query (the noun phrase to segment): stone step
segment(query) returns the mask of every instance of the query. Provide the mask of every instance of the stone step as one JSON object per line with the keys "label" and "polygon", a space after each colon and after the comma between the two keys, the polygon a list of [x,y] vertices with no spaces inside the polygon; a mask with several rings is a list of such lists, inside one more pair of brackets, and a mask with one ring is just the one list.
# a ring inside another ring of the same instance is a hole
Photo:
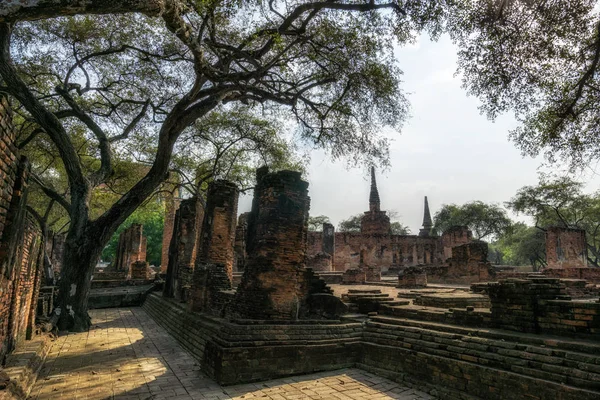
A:
{"label": "stone step", "polygon": [[354,289],[349,289],[348,292],[348,294],[361,294],[366,293],[377,294],[381,293],[381,290],[377,289],[368,290]]}

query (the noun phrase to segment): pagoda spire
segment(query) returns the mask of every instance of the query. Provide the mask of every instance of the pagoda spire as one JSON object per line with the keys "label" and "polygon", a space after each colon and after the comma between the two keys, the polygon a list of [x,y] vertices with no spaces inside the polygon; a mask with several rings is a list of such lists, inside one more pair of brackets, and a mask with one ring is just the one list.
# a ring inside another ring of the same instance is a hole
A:
{"label": "pagoda spire", "polygon": [[424,199],[424,213],[422,226],[424,227],[419,231],[419,236],[430,236],[433,225],[429,207],[428,202],[427,196],[425,196]]}
{"label": "pagoda spire", "polygon": [[375,175],[375,169],[372,165],[371,170],[371,184],[369,200],[369,208],[371,212],[380,212],[380,199],[377,187]]}

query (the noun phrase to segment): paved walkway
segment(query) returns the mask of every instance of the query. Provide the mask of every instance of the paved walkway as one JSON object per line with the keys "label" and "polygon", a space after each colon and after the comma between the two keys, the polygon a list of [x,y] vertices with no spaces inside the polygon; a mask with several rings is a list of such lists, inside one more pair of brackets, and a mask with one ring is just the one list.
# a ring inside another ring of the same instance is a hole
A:
{"label": "paved walkway", "polygon": [[431,399],[427,394],[410,389],[388,380],[357,369],[348,369],[273,380],[260,383],[221,387],[201,372],[196,362],[163,328],[158,325],[140,308],[91,310],[93,325],[89,332],[61,336],[55,342],[43,367],[39,378],[31,393],[31,399],[167,399],[171,400],[190,399],[262,399],[266,400],[305,399],[360,400],[401,399]]}

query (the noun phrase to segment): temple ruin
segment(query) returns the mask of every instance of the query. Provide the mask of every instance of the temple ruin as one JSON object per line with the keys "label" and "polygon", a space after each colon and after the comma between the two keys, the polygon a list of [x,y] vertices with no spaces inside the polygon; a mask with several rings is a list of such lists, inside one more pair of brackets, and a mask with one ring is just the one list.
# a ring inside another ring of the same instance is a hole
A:
{"label": "temple ruin", "polygon": [[[9,106],[4,98],[0,101],[0,187],[0,329],[0,399],[57,398],[71,392],[91,398],[232,398],[264,397],[279,398],[389,398],[593,400],[600,397],[600,269],[588,266],[584,231],[554,227],[547,229],[548,268],[536,273],[496,268],[487,262],[487,244],[473,239],[468,227],[456,226],[438,236],[433,232],[428,200],[424,199],[423,227],[417,235],[391,235],[389,217],[382,211],[373,169],[368,211],[364,214],[360,232],[340,233],[327,223],[322,232],[308,232],[309,186],[299,172],[258,169],[251,212],[238,216],[238,186],[225,180],[212,181],[204,199],[198,195],[166,206],[166,214],[173,214],[169,246],[162,250],[167,257],[165,273],[153,274],[145,260],[146,246],[142,226],[133,224],[121,233],[115,261],[107,270],[94,274],[89,302],[94,320],[89,332],[52,335],[55,289],[49,274],[60,273],[60,254],[68,243],[57,233],[44,236],[35,217],[26,210],[29,165],[16,151]],[[316,373],[319,381],[336,380],[327,390],[311,392],[301,376]],[[278,378],[292,383],[293,393],[284,397],[277,384],[260,382]],[[361,383],[344,379],[364,373],[374,383],[363,393]],[[333,374],[341,370],[344,380]],[[81,394],[82,384],[90,391]]]}

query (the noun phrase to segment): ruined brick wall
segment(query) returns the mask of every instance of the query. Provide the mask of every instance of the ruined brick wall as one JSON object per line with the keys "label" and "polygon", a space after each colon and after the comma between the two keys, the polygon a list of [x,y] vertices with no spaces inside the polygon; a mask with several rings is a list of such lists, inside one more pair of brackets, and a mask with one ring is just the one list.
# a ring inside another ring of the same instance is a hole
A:
{"label": "ruined brick wall", "polygon": [[246,243],[247,225],[247,221],[249,214],[248,212],[240,214],[238,220],[235,231],[234,254],[234,266],[235,272],[240,272],[244,270],[247,256],[246,251]]}
{"label": "ruined brick wall", "polygon": [[[427,269],[428,275],[431,282],[442,283],[469,283],[492,280],[495,276],[495,272],[491,264],[487,261],[488,247],[487,243],[480,241],[475,241],[452,248],[452,257],[448,260],[448,264],[447,268],[433,269]],[[439,271],[443,272],[443,276],[438,276]]]}
{"label": "ruined brick wall", "polygon": [[552,268],[547,268],[542,271],[543,276],[565,279],[580,279],[585,280],[591,283],[600,283],[600,268],[566,268],[562,269]]}
{"label": "ruined brick wall", "polygon": [[489,284],[486,290],[490,297],[492,305],[491,309],[492,315],[491,322],[493,327],[523,332],[562,335],[591,335],[595,338],[600,331],[600,302],[574,301],[567,295],[567,289],[564,283],[558,279],[541,277],[542,278],[511,279]]}
{"label": "ruined brick wall", "polygon": [[190,309],[200,311],[214,306],[220,310],[223,305],[222,301],[216,302],[217,298],[220,291],[231,289],[233,280],[234,246],[236,231],[236,221],[239,192],[236,185],[231,182],[223,180],[212,181],[208,189],[206,207],[202,224],[202,233],[200,237],[198,258],[197,256],[190,297]]}
{"label": "ruined brick wall", "polygon": [[180,202],[178,189],[173,187],[168,187],[164,197],[165,210],[162,243],[162,251],[161,258],[160,273],[166,273],[169,259],[169,251],[168,251],[173,234],[175,222],[176,212],[179,207]]}
{"label": "ruined brick wall", "polygon": [[164,292],[167,297],[175,297],[181,300],[185,300],[186,294],[191,286],[193,278],[193,273],[197,255],[199,243],[199,238],[202,220],[204,216],[204,209],[201,201],[196,197],[192,197],[181,201],[180,206],[176,213],[173,236],[169,248],[169,258]]}
{"label": "ruined brick wall", "polygon": [[133,224],[120,234],[114,263],[110,270],[120,272],[125,271],[129,279],[131,276],[131,265],[133,262],[146,260],[146,253],[147,241],[143,234],[143,226],[140,224]]}
{"label": "ruined brick wall", "polygon": [[35,320],[35,311],[41,276],[39,257],[41,246],[41,233],[36,223],[25,211],[29,164],[25,158],[19,158],[14,142],[15,138],[12,123],[12,113],[6,98],[0,96],[0,360],[15,347],[18,342],[31,335]]}
{"label": "ruined brick wall", "polygon": [[322,252],[307,258],[307,266],[315,271],[322,272],[328,272],[332,271],[332,255]]}
{"label": "ruined brick wall", "polygon": [[361,263],[380,268],[382,272],[386,272],[391,268],[399,268],[408,266],[437,264],[441,264],[441,250],[439,237],[421,237],[414,235],[369,235],[360,233],[344,232],[337,232],[335,236],[334,270],[341,271],[358,268]]}
{"label": "ruined brick wall", "polygon": [[442,237],[441,236],[443,251],[443,261],[445,261],[453,256],[452,251],[454,247],[469,243],[472,241],[472,233],[467,226],[454,226],[443,232]]}
{"label": "ruined brick wall", "polygon": [[131,266],[131,279],[136,280],[146,280],[151,279],[151,271],[147,262],[145,261],[134,261]]}
{"label": "ruined brick wall", "polygon": [[398,276],[398,287],[404,288],[425,287],[427,286],[427,274],[425,269],[417,267],[408,267],[400,272]]}
{"label": "ruined brick wall", "polygon": [[549,227],[546,232],[546,254],[547,268],[587,268],[587,250],[586,239],[584,230],[558,227]]}
{"label": "ruined brick wall", "polygon": [[282,171],[275,173],[268,173],[266,169],[262,168],[257,171],[257,184],[255,188],[251,214],[248,223],[248,235],[247,248],[248,256],[246,268],[231,308],[231,313],[245,318],[283,320],[297,318],[300,309],[308,294],[309,289],[304,274],[306,251],[308,212],[310,201],[308,194],[308,183],[302,180],[300,173],[291,171]]}

